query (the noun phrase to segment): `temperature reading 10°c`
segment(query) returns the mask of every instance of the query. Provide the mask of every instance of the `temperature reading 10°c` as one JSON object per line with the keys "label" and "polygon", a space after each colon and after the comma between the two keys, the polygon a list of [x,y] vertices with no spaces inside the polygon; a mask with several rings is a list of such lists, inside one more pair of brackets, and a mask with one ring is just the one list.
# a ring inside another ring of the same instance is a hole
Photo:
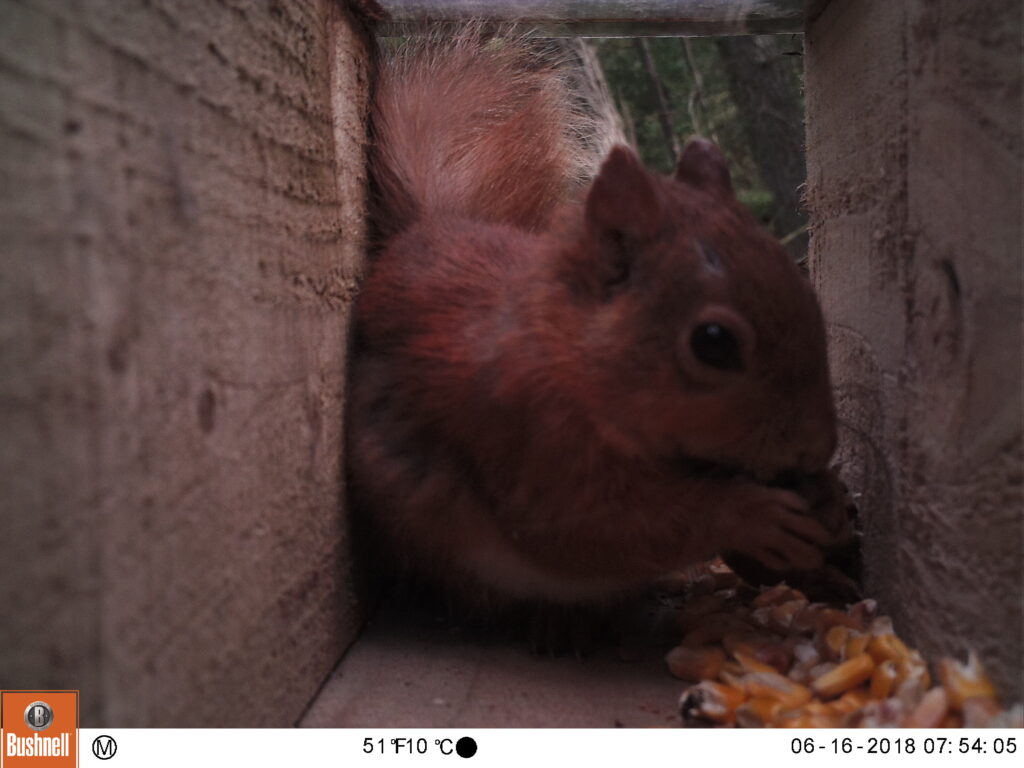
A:
{"label": "temperature reading 10\u00b0c", "polygon": [[462,757],[470,757],[477,751],[476,743],[472,738],[464,737],[457,740],[450,738],[437,738],[433,739],[404,737],[376,738],[364,737],[362,746],[362,750],[364,754],[417,755],[426,754],[432,749],[446,755],[457,754]]}

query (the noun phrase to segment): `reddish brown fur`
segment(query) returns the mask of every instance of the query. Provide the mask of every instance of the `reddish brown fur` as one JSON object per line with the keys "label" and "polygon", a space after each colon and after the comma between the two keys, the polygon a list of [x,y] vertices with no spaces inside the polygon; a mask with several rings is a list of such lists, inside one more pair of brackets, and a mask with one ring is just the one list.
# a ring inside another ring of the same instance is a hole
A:
{"label": "reddish brown fur", "polygon": [[376,217],[385,234],[397,233],[421,213],[465,216],[480,221],[510,223],[529,229],[542,229],[586,169],[587,159],[576,136],[585,128],[554,62],[542,57],[522,38],[499,35],[489,40],[481,28],[469,27],[452,40],[413,42],[384,60],[374,108],[374,141],[371,162],[379,187],[379,208]]}
{"label": "reddish brown fur", "polygon": [[[824,469],[834,447],[835,429],[820,311],[810,288],[786,254],[733,198],[724,161],[712,144],[691,143],[673,180],[652,176],[624,146],[613,151],[581,205],[567,198],[572,151],[555,141],[570,134],[564,111],[544,94],[557,90],[555,76],[544,69],[512,72],[515,50],[480,53],[479,44],[463,39],[453,46],[403,61],[403,82],[384,80],[378,113],[387,116],[373,168],[384,193],[378,228],[393,234],[374,259],[359,303],[350,400],[350,470],[357,497],[401,557],[465,594],[505,600],[600,601],[725,549],[747,553],[778,568],[816,566],[828,534],[800,513],[807,506],[797,495],[761,484],[783,471]],[[693,327],[708,320],[730,324],[743,348],[743,372],[723,372],[695,362],[689,341]],[[495,126],[491,107],[517,77],[529,82]],[[715,464],[713,472],[691,472],[694,460]]]}

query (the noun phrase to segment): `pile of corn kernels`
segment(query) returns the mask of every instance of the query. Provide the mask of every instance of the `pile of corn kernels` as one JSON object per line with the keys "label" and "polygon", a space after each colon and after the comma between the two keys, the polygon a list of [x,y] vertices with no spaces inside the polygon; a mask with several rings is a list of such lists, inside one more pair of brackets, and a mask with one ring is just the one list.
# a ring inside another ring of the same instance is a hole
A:
{"label": "pile of corn kernels", "polygon": [[934,677],[920,653],[907,647],[896,634],[890,618],[878,615],[875,600],[862,600],[843,609],[809,601],[802,593],[783,584],[756,590],[746,586],[722,561],[714,561],[687,585],[687,600],[680,614],[684,635],[680,644],[665,656],[670,669],[678,678],[693,683],[681,696],[680,711],[686,726],[790,727],[1024,727],[1024,711],[1019,704],[1008,710],[1000,706],[996,691],[972,653],[965,664],[945,657],[934,665]]}

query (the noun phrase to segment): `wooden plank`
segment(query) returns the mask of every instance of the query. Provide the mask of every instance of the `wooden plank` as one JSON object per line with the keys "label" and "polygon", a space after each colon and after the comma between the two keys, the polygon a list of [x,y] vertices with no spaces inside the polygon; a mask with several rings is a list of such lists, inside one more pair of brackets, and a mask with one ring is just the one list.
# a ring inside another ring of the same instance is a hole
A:
{"label": "wooden plank", "polygon": [[304,727],[390,728],[557,727],[567,728],[616,727],[669,727],[679,725],[678,699],[686,684],[670,675],[663,656],[671,642],[650,639],[650,630],[632,645],[627,655],[612,647],[602,648],[582,660],[571,654],[549,658],[528,651],[524,643],[479,637],[451,620],[392,604],[371,621],[319,694],[300,724]]}
{"label": "wooden plank", "polygon": [[852,490],[859,493],[868,591],[895,620],[900,633],[930,656],[977,650],[1011,702],[1022,696],[1022,608],[1022,421],[1021,166],[1021,4],[1013,0],[983,0],[973,3],[918,1],[880,4],[831,2],[809,27],[806,42],[808,201],[812,219],[811,264],[827,318],[841,432],[840,458]]}
{"label": "wooden plank", "polygon": [[801,33],[803,29],[803,0],[380,0],[380,4],[391,17],[378,31],[385,36],[418,34],[433,25],[454,25],[472,19],[494,22],[518,22],[551,36],[584,36],[605,37],[628,36],[682,36]]}
{"label": "wooden plank", "polygon": [[356,630],[347,570],[347,528],[341,505],[342,421],[348,312],[362,255],[367,48],[336,0],[251,5],[220,0],[193,4],[113,0],[81,4],[30,0],[0,4],[0,249],[0,526],[4,577],[0,585],[0,666],[5,687],[82,688],[82,726],[291,726]]}

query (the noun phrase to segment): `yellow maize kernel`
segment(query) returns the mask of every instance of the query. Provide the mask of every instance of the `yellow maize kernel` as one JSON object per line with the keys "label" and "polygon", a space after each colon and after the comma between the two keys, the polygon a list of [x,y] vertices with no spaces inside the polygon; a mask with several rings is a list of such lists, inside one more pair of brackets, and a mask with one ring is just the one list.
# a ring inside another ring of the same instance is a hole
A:
{"label": "yellow maize kernel", "polygon": [[724,675],[728,674],[737,677],[741,677],[746,671],[738,661],[727,659],[722,666],[720,671],[720,675]]}
{"label": "yellow maize kernel", "polygon": [[811,666],[807,673],[809,678],[813,681],[829,673],[839,665],[834,662],[821,662],[812,666]]}
{"label": "yellow maize kernel", "polygon": [[839,717],[830,714],[814,715],[803,714],[792,718],[789,718],[779,721],[779,726],[783,728],[834,728],[839,727],[840,723]]}
{"label": "yellow maize kernel", "polygon": [[744,622],[730,613],[713,613],[702,617],[695,627],[685,634],[681,642],[682,645],[693,646],[702,646],[720,642],[725,634],[745,626]]}
{"label": "yellow maize kernel", "polygon": [[750,655],[754,655],[759,647],[769,642],[774,641],[774,637],[764,632],[760,632],[748,626],[746,627],[725,633],[720,642],[728,654],[734,655],[736,651]]}
{"label": "yellow maize kernel", "polygon": [[866,627],[876,618],[878,606],[874,599],[865,599],[849,607],[848,614],[855,620]]}
{"label": "yellow maize kernel", "polygon": [[864,653],[848,660],[815,680],[811,684],[811,688],[816,694],[825,698],[831,698],[859,685],[869,679],[874,671],[875,664],[870,654]]}
{"label": "yellow maize kernel", "polygon": [[841,656],[844,661],[866,652],[870,640],[870,636],[861,634],[851,630],[850,634],[844,647]]}
{"label": "yellow maize kernel", "polygon": [[939,679],[946,690],[949,697],[950,705],[954,710],[961,710],[964,702],[968,699],[980,697],[995,699],[997,695],[995,687],[986,675],[977,656],[971,651],[966,664],[961,664],[952,658],[944,658],[938,661],[936,667]]}
{"label": "yellow maize kernel", "polygon": [[746,672],[762,672],[776,674],[777,670],[775,667],[759,660],[754,656],[739,650],[733,653],[736,660],[744,670]]}
{"label": "yellow maize kernel", "polygon": [[754,610],[750,613],[749,622],[757,627],[766,629],[770,627],[772,606],[764,606]]}
{"label": "yellow maize kernel", "polygon": [[750,606],[755,609],[767,606],[774,605],[793,600],[807,600],[803,593],[788,586],[784,583],[780,583],[769,589],[762,592],[758,595],[750,602]]}
{"label": "yellow maize kernel", "polygon": [[869,691],[872,698],[879,700],[887,699],[894,689],[898,676],[896,665],[892,660],[885,660],[876,666],[871,678]]}
{"label": "yellow maize kernel", "polygon": [[962,712],[965,728],[976,728],[987,727],[992,718],[999,714],[1001,709],[998,703],[994,698],[987,696],[967,698],[961,703],[960,708]]}
{"label": "yellow maize kernel", "polygon": [[831,714],[831,709],[829,704],[817,699],[813,699],[798,709],[793,711],[803,714],[814,715],[827,715]]}
{"label": "yellow maize kernel", "polygon": [[838,714],[848,714],[859,710],[872,700],[867,691],[862,688],[855,688],[846,692],[839,698],[832,702],[831,707],[832,711]]}
{"label": "yellow maize kernel", "polygon": [[838,661],[846,644],[850,630],[848,627],[837,625],[827,630],[824,635],[821,642],[820,647],[824,657],[833,661]]}
{"label": "yellow maize kernel", "polygon": [[850,616],[841,610],[830,608],[826,608],[819,611],[817,617],[819,631],[826,632],[834,626],[842,626],[860,631],[864,631],[864,627],[859,620]]}
{"label": "yellow maize kernel", "polygon": [[934,728],[938,727],[947,714],[949,706],[947,695],[944,689],[940,687],[936,687],[925,693],[916,707],[904,721],[903,728]]}
{"label": "yellow maize kernel", "polygon": [[872,620],[869,627],[869,634],[874,636],[885,635],[893,635],[895,632],[891,618],[887,616],[879,616]]}
{"label": "yellow maize kernel", "polygon": [[765,697],[755,697],[747,700],[737,708],[735,714],[738,726],[747,728],[758,727],[764,727],[772,725],[783,709],[782,703],[776,699]]}
{"label": "yellow maize kernel", "polygon": [[943,728],[960,728],[964,727],[964,722],[963,718],[959,712],[955,712],[949,711],[940,723],[938,727]]}
{"label": "yellow maize kernel", "polygon": [[769,672],[751,672],[744,676],[741,681],[746,694],[751,698],[770,698],[779,701],[785,709],[793,709],[809,702],[812,697],[810,689],[783,676],[775,671]]}
{"label": "yellow maize kernel", "polygon": [[665,658],[672,674],[685,681],[696,682],[703,680],[717,678],[725,661],[725,654],[722,649],[715,647],[690,647],[681,645],[669,651]]}
{"label": "yellow maize kernel", "polygon": [[794,617],[800,613],[807,604],[806,600],[795,599],[787,601],[783,603],[775,605],[770,608],[769,619],[768,625],[773,629],[782,632],[788,631],[793,621]]}
{"label": "yellow maize kernel", "polygon": [[896,661],[897,673],[897,683],[901,684],[906,681],[910,680],[919,682],[923,691],[930,688],[932,684],[932,680],[926,664],[923,659],[917,651],[910,651],[907,657]]}
{"label": "yellow maize kernel", "polygon": [[773,642],[762,645],[757,651],[756,658],[760,661],[769,665],[781,674],[785,674],[792,666],[793,662],[793,654],[792,647],[784,642]]}
{"label": "yellow maize kernel", "polygon": [[745,693],[740,689],[713,681],[703,681],[685,690],[680,701],[680,711],[685,721],[691,722],[705,719],[720,723],[734,722],[735,711],[746,698]]}
{"label": "yellow maize kernel", "polygon": [[742,672],[736,673],[723,669],[719,676],[719,680],[726,685],[742,690],[744,689],[743,679],[746,673]]}
{"label": "yellow maize kernel", "polygon": [[719,561],[714,561],[708,565],[707,570],[713,579],[716,590],[729,589],[737,587],[742,580],[723,562]]}
{"label": "yellow maize kernel", "polygon": [[869,643],[867,651],[877,663],[886,660],[899,661],[906,658],[910,655],[909,650],[903,642],[893,634],[873,635]]}
{"label": "yellow maize kernel", "polygon": [[1007,710],[1001,711],[992,720],[987,726],[991,728],[1009,728],[1024,729],[1024,707],[1021,703],[1017,703]]}
{"label": "yellow maize kernel", "polygon": [[720,596],[713,594],[707,594],[688,600],[683,607],[680,619],[681,628],[685,630],[691,630],[699,627],[702,619],[712,614],[723,613],[725,606],[725,600]]}
{"label": "yellow maize kernel", "polygon": [[809,635],[814,633],[818,626],[819,622],[819,614],[823,608],[822,604],[818,603],[807,603],[803,608],[796,612],[792,618],[789,629],[792,632],[804,635]]}

